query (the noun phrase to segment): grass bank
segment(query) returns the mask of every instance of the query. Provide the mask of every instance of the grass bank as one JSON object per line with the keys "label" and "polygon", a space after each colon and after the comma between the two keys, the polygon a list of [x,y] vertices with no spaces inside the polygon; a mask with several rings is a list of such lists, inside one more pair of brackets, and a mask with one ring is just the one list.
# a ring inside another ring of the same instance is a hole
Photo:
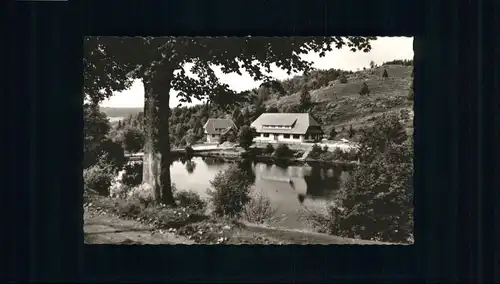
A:
{"label": "grass bank", "polygon": [[268,225],[250,223],[245,221],[213,218],[208,215],[180,206],[174,207],[156,206],[135,198],[131,199],[115,199],[97,196],[88,196],[84,205],[85,212],[84,217],[85,242],[90,244],[105,243],[128,244],[253,244],[369,244],[384,245],[389,243],[344,238],[306,231],[279,228]]}

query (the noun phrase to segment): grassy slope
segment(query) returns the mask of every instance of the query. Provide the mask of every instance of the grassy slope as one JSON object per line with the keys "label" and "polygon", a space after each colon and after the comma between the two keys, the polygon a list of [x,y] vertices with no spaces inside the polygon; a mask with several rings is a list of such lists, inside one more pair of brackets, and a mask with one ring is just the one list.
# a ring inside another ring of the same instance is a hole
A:
{"label": "grassy slope", "polygon": [[[314,106],[311,113],[320,119],[324,130],[327,134],[334,126],[338,133],[344,125],[347,130],[351,124],[354,129],[363,128],[372,124],[374,118],[384,113],[398,111],[405,108],[412,113],[413,103],[407,100],[408,92],[410,87],[412,67],[399,65],[388,65],[361,71],[347,76],[348,81],[345,85],[335,80],[331,86],[318,89],[314,89],[310,91]],[[126,117],[131,114],[138,114],[143,108],[100,108],[109,117]],[[297,93],[292,95],[269,100],[264,103],[268,106],[278,106],[298,104],[301,96]],[[368,96],[360,96],[358,93],[365,80],[371,92]],[[384,80],[381,76],[386,68],[390,77]],[[410,133],[413,127],[410,120],[407,126]],[[343,132],[338,137],[345,137],[347,133]]]}
{"label": "grassy slope", "polygon": [[[348,80],[347,84],[342,84],[336,80],[333,85],[310,91],[314,106],[311,113],[320,119],[324,130],[327,134],[334,126],[338,132],[344,125],[346,129],[351,125],[355,129],[363,128],[370,125],[375,117],[388,112],[399,111],[406,108],[411,114],[413,110],[413,102],[407,100],[408,93],[410,88],[412,67],[399,65],[388,65],[368,70],[363,70],[347,76]],[[288,104],[298,104],[300,97],[299,92],[290,96],[267,101],[265,105],[278,107]],[[360,96],[358,92],[365,80],[370,90],[370,94],[366,96]],[[384,80],[381,76],[385,67],[390,77]],[[411,123],[407,127],[412,128]]]}

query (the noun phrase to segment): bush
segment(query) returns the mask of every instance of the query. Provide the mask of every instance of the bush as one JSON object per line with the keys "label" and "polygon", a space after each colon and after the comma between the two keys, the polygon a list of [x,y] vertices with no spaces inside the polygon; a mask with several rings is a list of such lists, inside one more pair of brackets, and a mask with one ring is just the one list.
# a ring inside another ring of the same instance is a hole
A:
{"label": "bush", "polygon": [[266,154],[272,154],[274,151],[275,150],[272,144],[267,144],[265,151]]}
{"label": "bush", "polygon": [[367,82],[363,82],[361,89],[359,92],[360,95],[366,95],[370,94],[370,91],[367,84],[365,83]]}
{"label": "bush", "polygon": [[109,194],[111,185],[114,178],[112,166],[101,160],[96,164],[91,166],[83,171],[84,187],[84,191],[94,191],[101,195],[108,196]]}
{"label": "bush", "polygon": [[413,233],[413,210],[412,193],[413,163],[409,149],[393,144],[385,155],[379,155],[371,164],[362,164],[351,176],[350,181],[339,191],[341,206],[330,208],[331,213],[337,221],[331,226],[331,232],[337,235],[367,239],[372,239],[391,242],[406,242]]}
{"label": "bush", "polygon": [[325,212],[319,212],[306,208],[300,211],[300,219],[310,226],[314,228],[317,232],[322,233],[331,234],[333,230],[331,228],[335,222],[335,215],[328,211],[335,207],[331,206],[327,206]]}
{"label": "bush", "polygon": [[397,124],[397,117],[382,117],[376,122],[373,130],[363,133],[362,144],[360,150],[363,163],[352,172],[349,180],[342,185],[333,203],[328,206],[326,214],[309,216],[310,221],[330,234],[346,237],[368,239],[391,242],[409,242],[413,234],[413,204],[412,200],[413,188],[413,149],[411,140],[403,139],[400,133],[401,126]]}
{"label": "bush", "polygon": [[269,198],[260,191],[255,193],[254,193],[249,202],[246,204],[245,209],[243,214],[243,218],[249,222],[254,223],[262,224],[267,223],[267,224],[272,223],[277,221],[276,213],[277,209],[272,207],[271,203]]}
{"label": "bush", "polygon": [[338,78],[340,82],[340,83],[344,84],[347,83],[348,80],[347,79],[346,75],[342,73]]}
{"label": "bush", "polygon": [[293,154],[292,152],[286,144],[279,144],[275,151],[274,152],[274,157],[280,159],[284,158],[288,158],[292,156]]}
{"label": "bush", "polygon": [[312,158],[314,159],[319,158],[323,151],[322,150],[321,146],[317,145],[319,144],[314,144],[312,147],[311,151],[309,153],[308,157]]}
{"label": "bush", "polygon": [[353,125],[350,125],[348,131],[348,136],[349,138],[353,138],[356,133],[356,132],[352,126]]}
{"label": "bush", "polygon": [[112,140],[106,137],[101,143],[98,148],[100,155],[111,165],[112,169],[115,173],[122,169],[126,162],[125,153],[121,143]]}
{"label": "bush", "polygon": [[239,143],[241,147],[242,147],[246,150],[248,150],[253,143],[253,138],[256,137],[256,132],[255,128],[251,128],[248,126],[242,126],[239,131],[238,136]]}
{"label": "bush", "polygon": [[194,151],[192,147],[191,146],[187,146],[186,148],[185,146],[185,153],[186,157],[190,157],[189,158],[193,157]]}
{"label": "bush", "polygon": [[188,191],[184,190],[178,191],[176,190],[174,195],[174,199],[177,201],[179,206],[188,208],[194,210],[198,211],[202,211],[205,210],[206,206],[206,202],[202,199],[198,193],[192,191]]}
{"label": "bush", "polygon": [[337,147],[338,148],[335,148],[332,154],[334,160],[344,160],[344,151],[341,149]]}
{"label": "bush", "polygon": [[124,172],[122,176],[122,183],[127,186],[132,187],[138,186],[142,183],[143,171],[143,164],[141,163],[131,163],[133,164],[128,164],[124,166]]}
{"label": "bush", "polygon": [[122,130],[121,136],[122,144],[125,150],[130,153],[135,153],[139,152],[143,148],[144,142],[144,138],[143,133],[138,127],[128,126],[126,128]]}
{"label": "bush", "polygon": [[329,137],[327,137],[331,140],[334,140],[338,134],[335,128],[333,127],[330,132],[329,135]]}
{"label": "bush", "polygon": [[235,165],[232,165],[231,167],[224,171],[219,172],[211,182],[212,189],[208,189],[209,201],[214,205],[214,215],[219,216],[224,216],[233,218],[235,217],[239,217],[243,211],[245,206],[250,199],[249,195],[251,184],[245,176],[245,173]]}

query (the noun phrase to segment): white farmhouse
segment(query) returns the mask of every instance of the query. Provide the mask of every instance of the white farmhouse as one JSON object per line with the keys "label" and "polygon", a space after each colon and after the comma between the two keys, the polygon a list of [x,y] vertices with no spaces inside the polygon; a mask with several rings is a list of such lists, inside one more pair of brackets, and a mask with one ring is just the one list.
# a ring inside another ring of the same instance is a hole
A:
{"label": "white farmhouse", "polygon": [[319,141],[323,134],[320,124],[307,113],[264,113],[257,118],[251,125],[251,127],[255,128],[258,135],[254,140],[256,142],[276,142],[289,143],[312,142]]}
{"label": "white farmhouse", "polygon": [[204,129],[204,133],[206,136],[206,142],[211,143],[220,142],[221,138],[227,135],[231,134],[236,135],[237,129],[236,125],[234,123],[231,119],[227,119],[209,118],[203,127]]}

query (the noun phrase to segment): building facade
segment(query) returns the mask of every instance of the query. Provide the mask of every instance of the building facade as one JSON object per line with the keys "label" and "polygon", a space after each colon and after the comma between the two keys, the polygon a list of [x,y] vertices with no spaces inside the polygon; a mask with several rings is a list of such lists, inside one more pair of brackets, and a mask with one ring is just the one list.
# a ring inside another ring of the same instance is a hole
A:
{"label": "building facade", "polygon": [[206,138],[206,143],[218,143],[225,137],[232,135],[236,135],[237,129],[236,125],[234,123],[231,119],[225,119],[211,118],[207,120],[204,126],[204,131]]}
{"label": "building facade", "polygon": [[254,142],[283,143],[293,143],[316,142],[322,139],[323,132],[319,123],[307,113],[264,113],[255,120],[251,125],[251,127],[255,128],[258,136],[254,138]]}

